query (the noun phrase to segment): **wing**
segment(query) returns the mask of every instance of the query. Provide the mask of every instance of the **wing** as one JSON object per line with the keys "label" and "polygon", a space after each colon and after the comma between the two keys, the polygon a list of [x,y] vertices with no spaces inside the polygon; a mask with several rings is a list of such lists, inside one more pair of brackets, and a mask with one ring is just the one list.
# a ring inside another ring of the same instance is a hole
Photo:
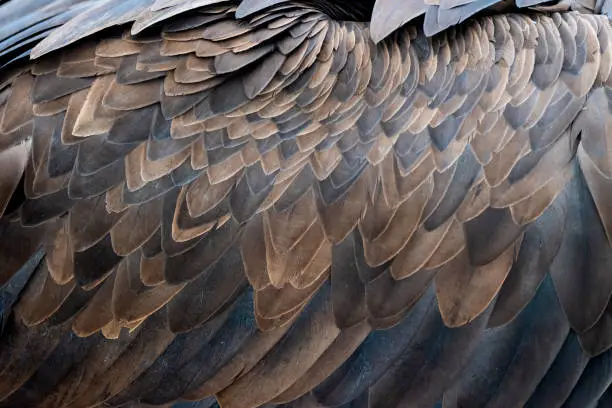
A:
{"label": "wing", "polygon": [[[193,0],[189,2],[174,0],[16,0],[0,3],[0,20],[9,22],[0,29],[0,68],[30,55],[37,57],[109,28],[132,22],[131,34],[137,34],[151,26],[181,13],[220,2],[220,0]],[[546,12],[578,11],[583,13],[610,15],[607,0],[558,0],[554,1],[532,0],[414,0],[398,2],[394,0],[365,0],[357,2],[314,0],[301,0],[302,5],[316,8],[339,20],[367,21],[371,23],[370,33],[373,40],[379,42],[405,24],[423,16],[423,27],[425,35],[430,36],[460,23],[477,14],[488,13],[512,12],[521,8]],[[235,14],[239,19],[267,9],[291,5],[290,0],[242,0]]]}
{"label": "wing", "polygon": [[314,9],[292,5],[276,6],[238,21],[232,4],[207,5],[182,16],[178,6],[151,13],[149,23],[168,19],[139,36],[127,32],[88,38],[39,59],[25,68],[6,74],[0,93],[0,258],[4,317],[0,351],[0,393],[3,406],[86,407],[102,403],[108,406],[163,405],[182,399],[239,408],[268,404],[294,406],[431,406],[443,400],[446,406],[588,406],[607,403],[612,339],[609,302],[612,293],[609,188],[612,170],[607,138],[610,131],[611,27],[606,18],[572,13],[528,16],[510,15],[480,18],[431,38],[410,25],[375,46],[365,24],[333,21]]}
{"label": "wing", "polygon": [[48,36],[51,32],[86,10],[105,0],[22,0],[16,1],[0,2],[0,20],[3,24],[0,28],[0,68],[3,68],[16,61],[21,60],[30,55],[31,49],[39,42]]}
{"label": "wing", "polygon": [[[418,16],[423,16],[423,29],[425,34],[429,36],[437,34],[452,26],[460,24],[473,16],[486,13],[515,12],[521,8],[525,11],[534,10],[545,12],[558,12],[577,11],[589,14],[603,14],[608,15],[609,6],[606,1],[578,0],[545,1],[539,0],[411,0],[399,2],[392,0],[376,0],[373,10],[371,31],[374,40],[381,40],[406,23],[415,20]],[[259,0],[253,0],[257,4]]]}

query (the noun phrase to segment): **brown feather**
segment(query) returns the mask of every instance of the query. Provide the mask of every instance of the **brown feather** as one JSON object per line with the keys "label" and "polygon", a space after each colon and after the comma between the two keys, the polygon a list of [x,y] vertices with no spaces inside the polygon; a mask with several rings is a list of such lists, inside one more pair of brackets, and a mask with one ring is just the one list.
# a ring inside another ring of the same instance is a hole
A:
{"label": "brown feather", "polygon": [[489,264],[475,268],[471,266],[466,252],[460,253],[457,257],[441,268],[436,278],[436,291],[442,316],[446,324],[451,327],[461,326],[474,319],[484,311],[496,295],[510,270],[513,260],[515,250],[514,246],[510,246],[501,256]]}
{"label": "brown feather", "polygon": [[137,205],[130,207],[110,230],[110,234],[115,253],[121,256],[126,256],[132,253],[142,246],[155,232],[160,226],[161,220],[162,200],[155,199],[141,205]]}
{"label": "brown feather", "polygon": [[51,277],[46,266],[43,262],[36,272],[33,280],[20,300],[15,309],[16,317],[27,326],[33,326],[38,324],[47,319],[60,308],[62,304],[72,292],[75,287],[75,282],[70,282],[64,285],[58,285]]}
{"label": "brown feather", "polygon": [[0,132],[5,133],[9,133],[23,126],[33,118],[31,93],[34,85],[34,77],[28,73],[24,73],[15,79],[11,87],[11,93],[2,110],[2,115],[0,121]]}
{"label": "brown feather", "polygon": [[31,142],[27,142],[6,150],[0,151],[0,218],[6,209],[12,196],[20,181],[25,170],[28,159],[30,154]]}
{"label": "brown feather", "polygon": [[113,289],[115,284],[115,279],[116,273],[112,273],[103,283],[85,309],[78,314],[72,325],[73,332],[78,336],[85,337],[90,336],[99,331],[113,320],[113,315],[111,305]]}

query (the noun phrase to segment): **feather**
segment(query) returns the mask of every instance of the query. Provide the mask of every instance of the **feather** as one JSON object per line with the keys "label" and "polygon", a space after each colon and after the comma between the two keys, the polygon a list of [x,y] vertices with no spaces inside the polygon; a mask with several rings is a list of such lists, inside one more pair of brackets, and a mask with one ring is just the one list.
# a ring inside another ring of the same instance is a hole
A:
{"label": "feather", "polygon": [[112,294],[112,303],[111,307],[112,311],[113,319],[124,325],[129,325],[130,323],[139,322],[148,317],[160,309],[178,293],[185,285],[179,285],[175,286],[171,285],[161,284],[151,288],[146,287],[140,280],[141,258],[139,253],[133,253],[121,261],[116,270],[116,274]]}
{"label": "feather", "polygon": [[54,72],[36,77],[32,91],[32,103],[45,103],[89,87],[94,82],[92,78],[80,78],[76,79],[70,78],[58,78]]}
{"label": "feather", "polygon": [[195,357],[200,350],[208,348],[211,340],[228,322],[229,315],[238,307],[238,302],[234,302],[227,309],[205,324],[189,332],[177,336],[159,358],[127,388],[115,397],[111,402],[121,404],[134,398],[152,394],[153,390],[165,384],[173,384],[169,387],[164,387],[166,395],[170,390],[177,389],[176,384],[177,380],[176,373],[191,360]]}
{"label": "feather", "polygon": [[587,100],[587,106],[585,110],[581,111],[576,119],[573,131],[576,133],[580,132],[581,138],[581,146],[589,159],[593,163],[596,168],[608,178],[612,175],[612,168],[609,160],[609,148],[607,145],[608,141],[606,136],[611,117],[609,111],[607,94],[603,88],[596,88],[589,96]]}
{"label": "feather", "polygon": [[285,56],[278,52],[274,52],[263,60],[255,69],[248,73],[243,78],[243,86],[245,94],[249,99],[253,99],[257,96],[271,83],[278,71],[285,61]]}
{"label": "feather", "polygon": [[3,395],[9,395],[14,392],[32,376],[45,359],[49,356],[58,344],[66,331],[66,325],[49,328],[44,331],[44,335],[39,331],[23,333],[23,328],[20,328],[23,334],[10,340],[18,344],[17,348],[2,346],[5,351],[12,353],[10,361],[6,362],[5,366],[9,371],[0,374],[0,393]]}
{"label": "feather", "polygon": [[117,68],[116,83],[123,85],[131,85],[149,81],[166,76],[165,75],[165,71],[160,71],[138,70],[137,67],[138,55],[131,55],[121,59],[119,67]]}
{"label": "feather", "polygon": [[97,339],[95,337],[84,340],[71,333],[65,333],[58,343],[57,347],[49,354],[47,358],[37,369],[29,379],[21,388],[4,400],[6,404],[14,404],[22,406],[34,406],[40,404],[45,396],[55,388],[65,376],[69,374],[82,360],[95,345]]}
{"label": "feather", "polygon": [[3,133],[9,133],[21,127],[33,118],[33,113],[31,109],[31,95],[35,80],[33,76],[28,73],[20,76],[14,80],[9,97],[4,106],[0,122],[0,131]]}
{"label": "feather", "polygon": [[610,304],[608,304],[605,311],[593,327],[580,334],[579,339],[583,349],[590,355],[596,356],[608,350],[612,345],[612,341],[610,327]]}
{"label": "feather", "polygon": [[[510,245],[499,257],[489,264],[475,268],[470,265],[469,257],[466,252],[461,253],[455,258],[442,267],[436,278],[436,292],[440,306],[442,316],[446,324],[451,327],[460,326],[472,320],[484,311],[496,295],[507,276],[512,265],[514,253],[514,247]],[[472,288],[479,287],[478,291]]]}
{"label": "feather", "polygon": [[236,12],[236,17],[243,18],[253,14],[268,7],[279,4],[283,3],[287,0],[266,0],[262,1],[250,0],[242,1]]}
{"label": "feather", "polygon": [[101,103],[103,98],[112,82],[111,75],[98,78],[91,86],[83,105],[76,108],[81,110],[77,117],[71,132],[72,136],[84,137],[88,136],[99,135],[109,131],[112,126],[115,119],[122,115],[121,111],[116,111],[107,108]]}
{"label": "feather", "polygon": [[565,403],[568,404],[576,404],[576,406],[593,405],[602,397],[609,386],[608,381],[603,380],[609,378],[609,362],[612,355],[610,351],[602,354],[596,358],[590,360]]}
{"label": "feather", "polygon": [[367,323],[363,322],[350,328],[343,330],[329,347],[319,358],[313,366],[295,383],[288,389],[274,399],[273,402],[277,403],[290,402],[298,399],[305,394],[329,375],[335,371],[341,363],[352,354],[368,335],[371,330]]}
{"label": "feather", "polygon": [[[498,406],[509,402],[523,406],[539,384],[542,377],[550,372],[551,364],[558,357],[569,331],[569,327],[555,296],[551,280],[547,278],[537,291],[535,297],[516,319],[507,325],[486,333],[477,347],[478,352],[474,354],[474,360],[468,363],[463,375],[447,394],[450,403],[458,405],[483,406],[487,404]],[[541,321],[541,314],[544,310],[550,319],[545,322]],[[524,376],[525,370],[529,370],[530,375]],[[545,349],[543,354],[541,347]]]}
{"label": "feather", "polygon": [[582,348],[575,334],[570,333],[549,370],[533,393],[525,407],[533,408],[537,406],[548,405],[561,404],[567,399],[582,373],[588,362],[589,358]]}
{"label": "feather", "polygon": [[[417,334],[426,331],[436,313],[434,290],[430,288],[418,302],[405,319],[395,326],[387,330],[375,331],[371,333],[357,350],[347,360],[344,365],[313,390],[314,395],[320,403],[330,406],[337,406],[354,400],[372,384],[376,383],[393,364],[410,343],[414,341]],[[379,353],[382,348],[386,349],[386,353]]]}
{"label": "feather", "polygon": [[96,286],[105,278],[112,273],[114,267],[120,262],[121,258],[114,253],[110,237],[107,233],[100,242],[98,242],[91,247],[82,252],[75,252],[74,259],[74,272],[75,278],[80,286],[89,287]]}
{"label": "feather", "polygon": [[24,143],[0,152],[0,217],[7,208],[11,199],[21,180],[26,167],[27,162],[31,147],[31,143]]}
{"label": "feather", "polygon": [[70,209],[74,203],[69,196],[67,190],[60,190],[60,191],[35,199],[26,201],[19,209],[20,217],[23,225],[28,226],[37,226],[58,216],[66,214]]}
{"label": "feather", "polygon": [[45,263],[43,262],[34,273],[33,279],[31,283],[24,292],[20,300],[15,307],[15,311],[16,315],[22,323],[28,326],[33,326],[38,324],[47,319],[60,308],[61,305],[75,288],[74,282],[68,283],[64,285],[59,285],[52,280]]}
{"label": "feather", "polygon": [[[170,328],[175,332],[184,332],[214,317],[228,303],[240,294],[246,283],[239,251],[234,246],[215,264],[187,285],[170,303],[168,308]],[[188,309],[192,311],[189,315],[185,315],[184,311]],[[228,277],[228,273],[233,274]]]}
{"label": "feather", "polygon": [[505,324],[514,318],[530,301],[543,281],[552,261],[559,250],[566,225],[566,209],[561,201],[552,205],[531,225],[526,230],[517,257],[508,276],[501,289],[489,322],[489,326],[499,326]]}
{"label": "feather", "polygon": [[220,0],[201,0],[188,4],[176,4],[171,7],[169,4],[164,10],[158,5],[159,8],[152,8],[151,12],[147,11],[138,16],[138,18],[132,28],[132,33],[136,34],[154,24],[174,16],[174,15],[188,11],[196,7],[200,7],[204,6],[213,5],[220,2]]}
{"label": "feather", "polygon": [[[280,341],[276,348],[256,365],[252,370],[229,387],[218,394],[217,398],[225,406],[230,407],[237,406],[246,407],[259,405],[263,401],[267,401],[291,386],[299,378],[303,376],[339,335],[339,330],[335,328],[329,293],[329,286],[325,285],[308,306],[301,317],[288,335]],[[267,371],[272,369],[277,372],[282,369],[283,375],[273,377],[266,375]]]}
{"label": "feather", "polygon": [[101,240],[121,218],[122,213],[109,213],[106,209],[106,202],[104,196],[99,196],[95,198],[87,200],[80,200],[73,208],[69,215],[69,226],[70,242],[75,251],[80,252],[90,248]]}
{"label": "feather", "polygon": [[121,183],[125,174],[125,162],[122,160],[117,160],[93,174],[87,175],[79,174],[75,166],[73,170],[68,187],[68,197],[75,199],[85,199],[94,197],[107,192]]}
{"label": "feather", "polygon": [[102,3],[90,8],[65,24],[42,42],[33,50],[32,55],[35,58],[54,50],[67,45],[82,38],[114,25],[119,25],[128,21],[137,15],[146,8],[149,2],[141,0],[131,0],[127,2],[122,2],[111,0]]}
{"label": "feather", "polygon": [[240,230],[238,225],[232,219],[222,226],[208,234],[191,248],[178,256],[174,256],[169,258],[166,263],[165,275],[168,282],[172,284],[177,284],[192,279],[209,270],[214,264],[231,246],[240,235]]}
{"label": "feather", "polygon": [[453,173],[452,178],[449,183],[449,187],[446,191],[433,212],[428,216],[423,225],[429,231],[436,229],[445,223],[457,210],[463,201],[468,191],[472,186],[477,177],[480,168],[472,151],[468,148],[459,158],[457,162],[457,166]]}
{"label": "feather", "polygon": [[321,285],[326,282],[327,275],[323,275],[309,287],[301,288],[296,288],[290,285],[279,289],[270,285],[255,294],[255,302],[254,306],[257,314],[260,318],[268,321],[275,320],[279,320],[284,321],[284,318],[292,314],[292,312],[299,311],[304,308],[315,294]]}
{"label": "feather", "polygon": [[437,269],[421,270],[413,275],[400,281],[395,281],[387,270],[366,285],[366,300],[372,326],[378,329],[387,329],[398,323],[426,292],[438,271]]}
{"label": "feather", "polygon": [[355,245],[352,233],[332,249],[331,281],[332,299],[336,326],[341,329],[349,328],[358,324],[366,318],[367,314],[365,301],[366,289],[362,281],[360,280],[355,259]]}
{"label": "feather", "polygon": [[132,253],[142,246],[160,227],[162,204],[162,199],[155,199],[143,204],[130,207],[120,218],[110,231],[111,238],[114,252],[121,256],[126,256]]}
{"label": "feather", "polygon": [[86,392],[95,380],[97,376],[104,374],[132,343],[139,333],[139,330],[132,333],[123,333],[114,341],[110,341],[98,338],[98,346],[93,348],[83,359],[83,365],[88,368],[84,370],[73,370],[60,380],[55,390],[47,395],[44,399],[42,403],[51,404],[71,403],[82,394]]}
{"label": "feather", "polygon": [[[390,368],[381,377],[371,391],[370,398],[376,404],[387,402],[394,404],[403,404],[409,401],[414,401],[425,406],[433,405],[440,395],[442,390],[449,386],[457,377],[459,371],[477,345],[477,341],[486,323],[487,313],[482,315],[471,323],[457,330],[452,330],[445,327],[437,310],[424,319],[420,328],[408,341],[407,345],[397,357]],[[411,376],[405,376],[409,372],[416,373]],[[430,378],[436,378],[435,382],[431,382]]]}
{"label": "feather", "polygon": [[[610,245],[596,207],[582,171],[578,163],[573,163],[572,178],[557,200],[563,200],[566,207],[566,224],[572,228],[565,228],[561,245],[557,254],[550,266],[550,270],[559,298],[572,327],[579,332],[586,330],[593,326],[604,311],[610,298],[611,290],[605,279],[599,277],[602,272],[607,269],[607,264],[610,251]],[[586,273],[576,273],[576,271],[589,271]],[[584,297],[587,291],[589,296]]]}
{"label": "feather", "polygon": [[184,396],[191,400],[195,400],[200,399],[204,396],[212,395],[217,393],[231,384],[234,380],[242,374],[250,371],[277,343],[284,335],[291,326],[284,326],[271,331],[257,332],[252,336],[225,366],[217,371],[218,372],[197,388],[190,389]]}
{"label": "feather", "polygon": [[154,80],[131,85],[125,85],[119,84],[115,79],[104,96],[102,102],[106,107],[117,110],[132,110],[145,107],[160,101],[161,82]]}
{"label": "feather", "polygon": [[[145,325],[138,333],[129,348],[130,353],[112,362],[112,364],[105,372],[104,378],[97,377],[89,384],[88,392],[80,395],[73,403],[76,406],[83,405],[87,405],[90,401],[99,399],[102,392],[109,397],[116,395],[135,378],[149,367],[153,362],[166,348],[174,338],[173,334],[163,326],[164,315],[159,313],[146,321]],[[149,362],[144,364],[134,364],[136,361]]]}
{"label": "feather", "polygon": [[238,223],[242,223],[248,221],[254,214],[268,195],[272,189],[276,174],[266,175],[259,162],[247,168],[244,175],[230,194],[230,206],[232,214]]}
{"label": "feather", "polygon": [[144,401],[158,404],[164,401],[174,400],[177,396],[189,391],[210,378],[211,374],[215,372],[252,338],[256,329],[256,322],[252,313],[248,308],[252,300],[250,291],[246,291],[236,301],[225,322],[214,335],[207,347],[203,347],[190,359],[186,361],[177,375],[164,379],[159,388],[151,392],[151,396],[145,396]]}
{"label": "feather", "polygon": [[113,320],[113,316],[111,304],[113,290],[115,282],[115,272],[102,283],[100,288],[96,293],[92,300],[77,316],[72,324],[72,328],[75,334],[81,337],[91,336]]}

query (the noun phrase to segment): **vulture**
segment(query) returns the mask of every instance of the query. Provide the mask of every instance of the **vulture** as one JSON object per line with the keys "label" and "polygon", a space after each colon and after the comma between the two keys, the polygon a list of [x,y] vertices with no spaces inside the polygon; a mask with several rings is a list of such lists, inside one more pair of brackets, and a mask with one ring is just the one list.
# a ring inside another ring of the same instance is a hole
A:
{"label": "vulture", "polygon": [[0,408],[172,407],[227,408],[494,408],[612,408],[612,56],[612,3],[605,0],[13,0],[0,4]]}

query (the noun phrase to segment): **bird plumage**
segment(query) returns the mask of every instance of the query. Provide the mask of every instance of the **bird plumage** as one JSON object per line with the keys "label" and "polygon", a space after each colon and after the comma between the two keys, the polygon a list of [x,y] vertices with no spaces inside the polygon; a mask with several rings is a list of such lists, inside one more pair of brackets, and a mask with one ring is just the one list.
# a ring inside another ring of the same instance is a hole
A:
{"label": "bird plumage", "polygon": [[[34,59],[7,57],[0,79],[0,265],[3,329],[0,338],[0,407],[162,406],[185,400],[226,407],[388,407],[607,406],[610,400],[610,310],[612,250],[609,199],[612,167],[607,140],[612,112],[612,27],[606,16],[570,10],[574,4],[523,4],[532,7],[556,7],[555,12],[469,14],[482,3],[423,4],[425,18],[404,24],[414,15],[414,5],[380,0],[369,10],[340,20],[336,14],[350,9],[349,3],[234,2],[157,0],[91,1],[65,3],[80,8],[75,18],[48,32],[36,21],[40,8],[29,8],[4,38]],[[22,42],[18,33],[30,27],[44,36]],[[456,21],[439,10],[451,10],[461,17]],[[0,8],[0,15],[16,5],[11,1]],[[385,15],[395,3],[398,16]],[[443,27],[435,36],[427,27]]]}

